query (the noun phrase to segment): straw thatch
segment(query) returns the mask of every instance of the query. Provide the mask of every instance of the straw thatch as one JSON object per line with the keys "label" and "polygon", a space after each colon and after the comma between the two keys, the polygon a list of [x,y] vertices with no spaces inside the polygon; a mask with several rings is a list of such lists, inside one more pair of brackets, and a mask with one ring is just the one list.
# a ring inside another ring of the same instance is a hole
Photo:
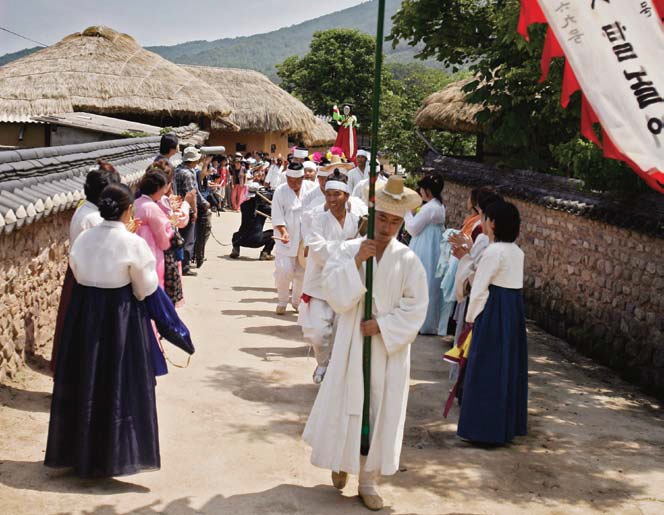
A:
{"label": "straw thatch", "polygon": [[450,84],[441,90],[427,97],[416,115],[415,122],[417,126],[423,129],[441,129],[456,132],[476,134],[480,134],[484,131],[482,125],[476,121],[476,114],[483,110],[484,106],[466,102],[466,93],[462,89],[474,79],[470,78]]}
{"label": "straw thatch", "polygon": [[[253,70],[196,66],[182,66],[185,70],[213,87],[230,103],[233,111],[228,119],[239,126],[242,131],[255,132],[275,132],[293,134],[320,131],[320,127],[312,111],[300,101],[275,84],[266,76]],[[211,128],[222,128],[215,122]]]}
{"label": "straw thatch", "polygon": [[214,88],[192,76],[180,67],[143,48],[131,37],[102,26],[95,26],[69,36],[52,46],[0,67],[0,111],[24,118],[75,111],[84,111],[102,114],[120,114],[179,117],[190,118],[204,116],[212,119],[228,115],[231,111],[230,105]]}
{"label": "straw thatch", "polygon": [[318,118],[315,118],[315,126],[309,130],[299,134],[303,144],[308,147],[319,147],[332,145],[336,139],[337,133],[330,124]]}

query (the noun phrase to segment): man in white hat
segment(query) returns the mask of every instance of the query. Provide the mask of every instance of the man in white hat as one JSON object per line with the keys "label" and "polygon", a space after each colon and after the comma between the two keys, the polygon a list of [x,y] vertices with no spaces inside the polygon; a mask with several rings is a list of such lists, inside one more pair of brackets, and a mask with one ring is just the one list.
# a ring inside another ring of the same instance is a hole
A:
{"label": "man in white hat", "polygon": [[358,150],[356,158],[357,166],[349,172],[349,187],[352,195],[352,193],[359,182],[369,178],[369,167],[370,153],[365,150]]}
{"label": "man in white hat", "polygon": [[197,148],[191,146],[184,149],[182,163],[175,171],[175,180],[177,194],[183,197],[194,190],[196,192],[195,197],[190,194],[190,198],[195,201],[191,204],[190,221],[186,227],[180,229],[180,234],[185,241],[184,248],[184,259],[182,263],[182,271],[183,275],[196,275],[196,272],[191,270],[191,261],[193,257],[196,237],[195,230],[199,210],[207,210],[209,205],[200,192],[196,175],[196,168],[202,156]]}
{"label": "man in white hat", "polygon": [[[322,273],[322,286],[326,300],[338,315],[333,350],[325,378],[318,393],[303,435],[312,448],[311,462],[316,466],[331,470],[334,487],[344,489],[348,473],[359,474],[359,496],[370,510],[380,510],[384,505],[377,488],[378,475],[392,475],[398,471],[409,388],[410,346],[415,339],[424,320],[428,303],[426,272],[415,254],[396,239],[406,213],[422,204],[417,192],[404,187],[402,178],[394,176],[376,193],[376,220],[374,241],[363,238],[342,243],[338,251],[329,256]],[[362,360],[363,339],[366,335],[371,337],[370,447],[367,458],[361,460],[360,451],[364,392]],[[373,292],[373,319],[364,321],[365,261],[375,258]]]}
{"label": "man in white hat", "polygon": [[275,272],[274,276],[278,294],[277,314],[284,315],[289,301],[289,292],[292,284],[292,292],[290,296],[291,305],[297,312],[301,296],[304,270],[298,261],[298,252],[302,236],[301,230],[302,216],[302,197],[312,188],[317,187],[314,182],[304,181],[304,171],[302,165],[298,163],[291,163],[287,169],[286,174],[286,183],[279,186],[275,192],[272,201],[272,223],[277,241],[275,249]]}
{"label": "man in white hat", "polygon": [[304,179],[307,181],[315,181],[316,177],[317,169],[317,164],[312,161],[308,160],[303,163],[304,175]]}
{"label": "man in white hat", "polygon": [[317,363],[313,376],[314,384],[320,384],[323,380],[328,364],[332,346],[333,327],[335,316],[331,307],[327,304],[322,288],[322,274],[323,268],[330,254],[334,252],[340,242],[358,237],[360,215],[351,211],[348,204],[349,192],[346,176],[337,169],[325,177],[325,203],[311,210],[311,227],[307,232],[305,243],[308,249],[307,262],[305,273],[302,299],[298,320],[304,336],[312,345]]}

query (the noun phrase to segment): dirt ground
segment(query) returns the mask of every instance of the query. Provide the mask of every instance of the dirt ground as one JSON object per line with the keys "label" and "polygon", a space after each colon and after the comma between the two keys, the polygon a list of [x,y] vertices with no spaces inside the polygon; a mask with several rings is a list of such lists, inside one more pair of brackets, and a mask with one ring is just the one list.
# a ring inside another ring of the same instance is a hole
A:
{"label": "dirt ground", "polygon": [[[292,315],[276,317],[272,275],[273,263],[257,262],[258,251],[244,251],[241,261],[227,258],[230,248],[210,239],[207,261],[196,278],[185,278],[186,305],[180,312],[192,330],[197,350],[188,369],[172,368],[157,386],[162,470],[118,479],[82,480],[43,467],[51,387],[43,359],[34,359],[15,382],[0,388],[0,514],[51,514],[78,513],[102,515],[127,514],[368,514],[356,496],[356,480],[352,478],[342,496],[331,486],[328,472],[309,465],[308,452],[300,437],[317,390],[310,378],[315,366]],[[456,408],[447,421],[441,417],[447,390],[447,366],[440,358],[448,344],[437,338],[422,337],[414,344],[411,390],[400,473],[385,480],[381,490],[388,506],[382,513],[407,514],[560,514],[587,513],[664,514],[664,417],[657,403],[568,348],[566,344],[530,326],[530,374],[529,435],[500,450],[474,447],[456,438]],[[237,213],[214,217],[214,235],[225,244],[240,222]],[[175,363],[185,362],[184,355],[172,346],[167,352]]]}

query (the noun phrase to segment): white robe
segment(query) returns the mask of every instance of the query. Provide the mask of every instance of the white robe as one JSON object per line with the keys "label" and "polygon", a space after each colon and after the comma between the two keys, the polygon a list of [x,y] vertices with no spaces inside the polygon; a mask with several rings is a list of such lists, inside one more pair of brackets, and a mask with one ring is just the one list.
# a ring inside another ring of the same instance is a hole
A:
{"label": "white robe", "polygon": [[283,256],[296,257],[298,253],[299,243],[302,238],[301,227],[303,209],[302,208],[302,199],[312,187],[307,185],[312,182],[304,181],[298,196],[286,183],[278,187],[273,196],[272,203],[272,224],[275,228],[278,226],[285,226],[289,234],[290,240],[288,245],[278,240],[276,241],[275,254]]}
{"label": "white robe", "polygon": [[[371,375],[371,447],[364,466],[364,471],[392,475],[398,470],[409,389],[410,345],[415,339],[424,320],[428,302],[426,273],[417,256],[406,246],[393,239],[386,249],[380,262],[374,264],[373,312],[382,333],[372,338]],[[356,239],[342,244],[338,252],[328,260],[323,273],[327,301],[339,315],[333,351],[329,367],[316,399],[302,437],[312,448],[311,463],[318,467],[355,474],[360,472],[360,452],[363,393],[362,353],[363,341],[359,326],[364,314],[365,268],[357,269],[354,258],[363,239]]]}
{"label": "white robe", "polygon": [[[361,199],[364,203],[368,205],[368,196],[369,178],[361,180],[354,188],[352,194],[353,197]],[[387,183],[388,179],[382,174],[377,174],[376,187]]]}
{"label": "white robe", "polygon": [[348,174],[348,181],[349,191],[352,193],[359,182],[365,179],[369,178],[370,167],[367,163],[364,170],[363,170],[358,167],[353,168]]}

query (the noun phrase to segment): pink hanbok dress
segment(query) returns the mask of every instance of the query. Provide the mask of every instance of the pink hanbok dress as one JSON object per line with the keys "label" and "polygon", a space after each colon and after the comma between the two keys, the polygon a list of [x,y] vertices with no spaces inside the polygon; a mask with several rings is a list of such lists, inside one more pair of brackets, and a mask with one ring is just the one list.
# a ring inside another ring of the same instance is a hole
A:
{"label": "pink hanbok dress", "polygon": [[143,223],[136,233],[147,242],[156,260],[156,269],[159,280],[159,284],[163,289],[164,285],[164,253],[170,246],[173,235],[173,229],[169,218],[159,204],[146,195],[143,195],[135,201],[134,206],[135,217]]}

